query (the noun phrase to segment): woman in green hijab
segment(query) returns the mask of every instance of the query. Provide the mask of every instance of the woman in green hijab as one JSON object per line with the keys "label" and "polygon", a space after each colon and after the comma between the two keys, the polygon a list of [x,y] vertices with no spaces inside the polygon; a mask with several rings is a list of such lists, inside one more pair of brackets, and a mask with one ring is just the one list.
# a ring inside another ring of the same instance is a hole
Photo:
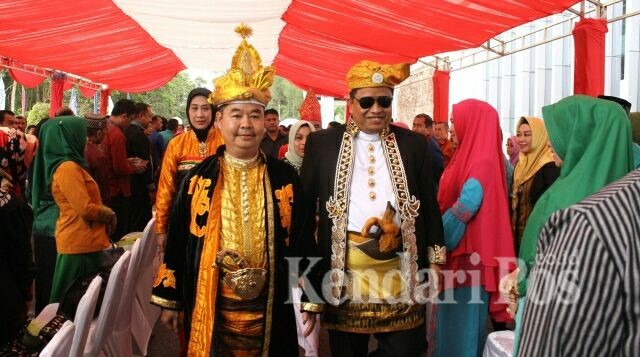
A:
{"label": "woman in green hijab", "polygon": [[542,111],[550,142],[556,156],[560,159],[561,165],[560,176],[555,182],[538,200],[527,222],[522,241],[519,254],[522,263],[518,280],[519,305],[516,321],[516,342],[513,353],[517,353],[520,323],[526,299],[528,273],[533,265],[536,257],[538,236],[543,226],[552,213],[570,206],[597,192],[606,185],[622,177],[633,169],[633,157],[631,143],[631,133],[629,121],[625,112],[618,104],[608,101],[580,95],[576,95],[563,99],[555,104],[543,107]]}
{"label": "woman in green hijab", "polygon": [[629,114],[629,118],[631,123],[632,139],[633,142],[634,164],[635,169],[640,168],[640,112],[634,112]]}
{"label": "woman in green hijab", "polygon": [[41,127],[40,142],[34,168],[33,187],[33,202],[37,206],[41,198],[49,188],[60,213],[56,221],[55,233],[57,256],[50,302],[58,302],[71,282],[77,278],[86,276],[98,271],[101,265],[101,251],[109,245],[106,228],[115,225],[115,215],[113,211],[102,204],[99,188],[86,170],[87,166],[84,157],[84,150],[86,142],[86,123],[84,118],[70,116],[53,118]]}

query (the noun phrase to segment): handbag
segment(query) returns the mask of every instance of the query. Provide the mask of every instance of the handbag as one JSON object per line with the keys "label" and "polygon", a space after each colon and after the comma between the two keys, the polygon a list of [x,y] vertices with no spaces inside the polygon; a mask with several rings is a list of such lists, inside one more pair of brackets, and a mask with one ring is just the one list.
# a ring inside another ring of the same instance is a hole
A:
{"label": "handbag", "polygon": [[61,298],[57,312],[58,315],[62,315],[68,320],[74,321],[77,308],[82,297],[86,292],[90,284],[96,276],[102,277],[103,281],[101,285],[95,309],[93,318],[96,318],[99,313],[109,277],[110,272],[107,270],[104,271],[75,279],[67,288]]}
{"label": "handbag", "polygon": [[125,252],[124,248],[116,246],[116,244],[110,239],[109,239],[111,247],[102,250],[102,259],[101,268],[105,271],[109,271],[115,264]]}

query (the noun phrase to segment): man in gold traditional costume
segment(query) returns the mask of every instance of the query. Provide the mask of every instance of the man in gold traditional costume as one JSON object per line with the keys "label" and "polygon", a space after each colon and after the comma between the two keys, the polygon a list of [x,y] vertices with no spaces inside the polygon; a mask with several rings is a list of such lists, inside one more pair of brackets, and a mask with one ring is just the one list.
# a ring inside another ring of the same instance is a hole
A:
{"label": "man in gold traditional costume", "polygon": [[170,220],[165,257],[154,283],[152,302],[163,307],[161,321],[177,330],[179,311],[184,311],[184,324],[189,356],[230,355],[253,356],[289,356],[298,354],[293,305],[285,303],[290,293],[288,268],[285,259],[301,225],[296,215],[303,198],[296,172],[283,162],[266,156],[258,149],[264,133],[264,109],[270,99],[270,89],[275,71],[271,66],[263,67],[258,52],[245,40],[252,32],[245,24],[236,29],[243,39],[234,56],[229,72],[215,81],[215,89],[208,101],[217,107],[216,121],[225,143],[211,156],[189,171],[179,190]]}
{"label": "man in gold traditional costume", "polygon": [[346,76],[350,97],[347,101],[352,117],[346,126],[310,133],[306,144],[301,176],[307,207],[304,234],[305,244],[313,244],[314,214],[319,214],[317,229],[318,250],[322,258],[309,276],[316,293],[323,289],[324,304],[312,298],[313,294],[305,289],[308,302],[302,304],[302,310],[309,313],[322,312],[322,324],[329,329],[332,356],[366,356],[370,334],[374,334],[378,341],[376,356],[419,356],[425,340],[424,303],[431,292],[425,269],[430,268],[437,273],[446,256],[441,217],[437,204],[430,157],[425,137],[405,129],[390,125],[393,88],[409,76],[409,64],[387,65],[363,60],[351,68]]}

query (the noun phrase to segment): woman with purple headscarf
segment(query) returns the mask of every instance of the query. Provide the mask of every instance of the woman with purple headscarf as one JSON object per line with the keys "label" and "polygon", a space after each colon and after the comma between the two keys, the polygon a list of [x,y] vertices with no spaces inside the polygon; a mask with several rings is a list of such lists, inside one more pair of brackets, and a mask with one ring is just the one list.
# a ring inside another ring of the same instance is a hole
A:
{"label": "woman with purple headscarf", "polygon": [[512,167],[515,169],[516,164],[518,163],[519,157],[519,148],[516,142],[516,136],[514,135],[507,139],[506,148],[507,154],[509,158],[509,161]]}

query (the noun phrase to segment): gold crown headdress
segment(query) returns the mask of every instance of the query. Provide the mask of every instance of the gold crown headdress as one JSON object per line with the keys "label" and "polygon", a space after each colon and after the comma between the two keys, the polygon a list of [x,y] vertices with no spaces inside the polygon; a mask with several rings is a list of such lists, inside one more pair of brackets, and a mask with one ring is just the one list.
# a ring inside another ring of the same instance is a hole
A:
{"label": "gold crown headdress", "polygon": [[275,69],[271,66],[263,67],[261,58],[257,50],[245,40],[252,35],[253,31],[247,24],[241,24],[234,30],[243,38],[233,57],[231,67],[226,74],[214,80],[215,90],[209,97],[209,102],[214,105],[218,106],[226,103],[239,101],[243,102],[260,104],[266,106],[271,99],[271,95],[269,89],[272,84],[275,73]]}

